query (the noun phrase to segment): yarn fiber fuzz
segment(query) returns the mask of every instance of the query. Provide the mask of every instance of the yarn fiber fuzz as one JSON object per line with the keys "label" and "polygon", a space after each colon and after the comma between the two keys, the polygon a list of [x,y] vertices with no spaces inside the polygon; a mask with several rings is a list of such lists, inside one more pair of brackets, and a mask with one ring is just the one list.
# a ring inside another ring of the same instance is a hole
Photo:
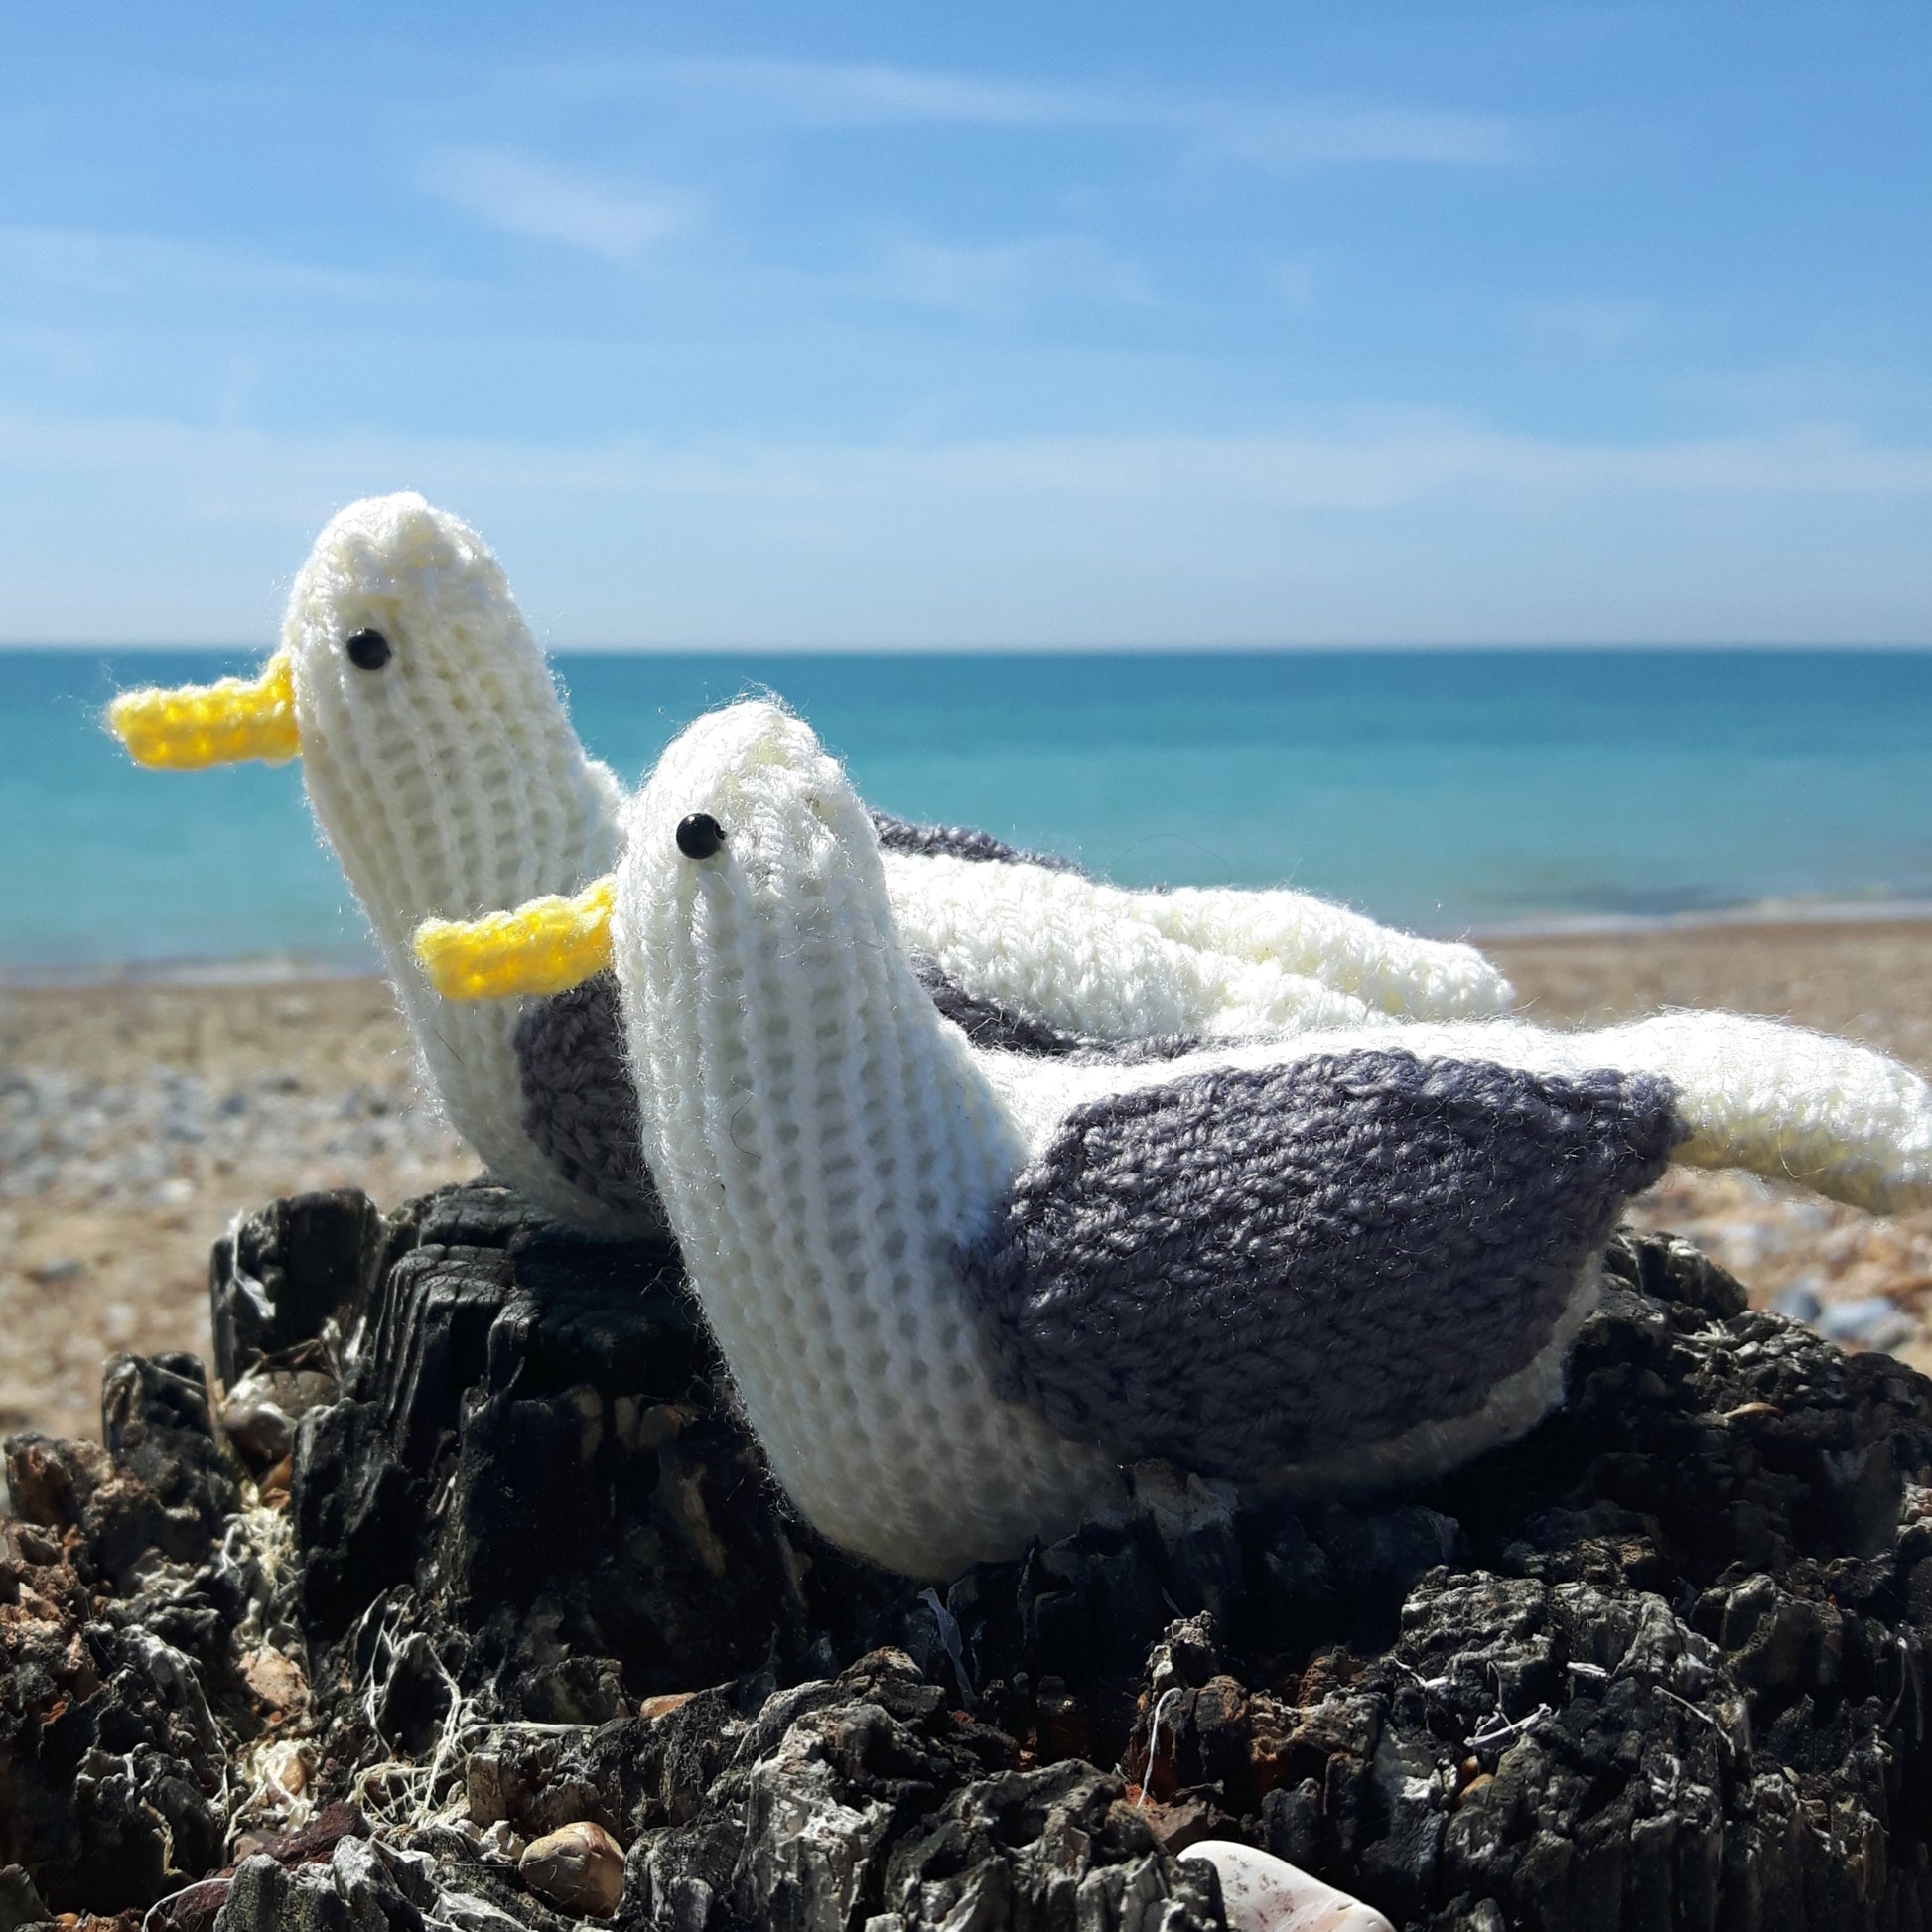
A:
{"label": "yarn fiber fuzz", "polygon": [[[672,745],[631,808],[613,923],[614,958],[636,1077],[645,1156],[750,1422],[792,1499],[832,1539],[911,1576],[939,1576],[1055,1533],[1114,1494],[1120,1457],[1156,1449],[1315,1492],[1428,1475],[1527,1427],[1561,1395],[1561,1351],[1594,1293],[1596,1257],[1623,1200],[1656,1176],[1669,1155],[1782,1173],[1795,1155],[1818,1190],[1878,1205],[1932,1197],[1932,1098],[1921,1081],[1881,1056],[1767,1022],[1690,1014],[1571,1035],[1508,1023],[1367,1024],[1146,1060],[975,1050],[925,994],[899,931],[875,829],[842,772],[798,720],[756,703],[703,718]],[[675,831],[695,813],[715,820],[723,844],[687,857]],[[1056,1382],[1036,1353],[1044,1329],[1060,1350]],[[1348,1399],[1323,1407],[1324,1376]]]}
{"label": "yarn fiber fuzz", "polygon": [[[1035,1410],[1000,1397],[953,1259],[1024,1164],[1025,1147],[979,1075],[963,1033],[940,1019],[911,969],[891,912],[872,824],[836,765],[773,706],[745,705],[699,720],[669,748],[632,806],[612,930],[640,1106],[645,1155],[748,1420],[792,1500],[832,1539],[903,1574],[940,1576],[1073,1525],[1117,1480],[1103,1450],[1062,1437]],[[702,810],[728,829],[721,862],[692,863],[677,850],[675,825]]]}
{"label": "yarn fiber fuzz", "polygon": [[[610,771],[586,755],[498,562],[474,530],[410,492],[353,503],[326,526],[292,587],[280,647],[256,680],[122,695],[109,718],[141,762],[178,768],[299,755],[315,818],[370,923],[410,1028],[427,1084],[489,1169],[562,1221],[597,1234],[641,1234],[662,1228],[656,1196],[638,1159],[628,1064],[607,1012],[577,1006],[545,1018],[541,998],[577,983],[589,889],[615,867],[621,841],[621,793]],[[1185,1033],[1227,1037],[1270,1028],[1344,1025],[1379,1011],[1449,1015],[1506,1008],[1508,983],[1471,949],[1414,938],[1295,894],[1133,895],[978,834],[900,825],[890,842],[902,930],[939,988],[1028,1024],[1115,1042]],[[554,900],[573,967],[555,982],[484,1002],[444,996],[411,956],[411,937],[425,920],[463,921],[535,899]]]}
{"label": "yarn fiber fuzz", "polygon": [[886,884],[906,945],[972,993],[1077,1034],[1114,1041],[1180,1033],[1229,1037],[1347,1025],[1382,1017],[1485,1018],[1507,1012],[1514,996],[1507,980],[1472,947],[1405,934],[1305,895],[1284,891],[1128,891],[1022,855],[994,864],[936,851],[913,855],[888,846],[882,856]]}
{"label": "yarn fiber fuzz", "polygon": [[[1162,1457],[1205,1473],[1247,1477],[1393,1442],[1416,1424],[1449,1425],[1473,1416],[1539,1355],[1630,1197],[1659,1177],[1684,1132],[1670,1083],[1645,1075],[1538,1076],[1484,1062],[1429,1061],[1396,1047],[1325,1053],[1266,1068],[1216,1068],[1075,1107],[1017,1180],[966,1268],[998,1361],[1000,1389],[1032,1404],[1065,1435],[1104,1443],[1123,1462]],[[1182,1337],[1191,1360],[1176,1376],[1169,1350]]]}
{"label": "yarn fiber fuzz", "polygon": [[[573,893],[611,869],[617,854],[621,791],[612,772],[586,756],[497,562],[474,531],[410,494],[352,504],[327,526],[293,586],[284,626],[304,777],[318,825],[369,920],[432,1090],[489,1170],[563,1221],[609,1235],[658,1225],[654,1203],[642,1220],[572,1180],[529,1134],[515,1039],[533,1000],[451,1001],[431,990],[410,950],[415,929],[425,916],[464,918],[542,895]],[[389,644],[388,658],[372,669],[356,663],[345,641],[372,630]]]}

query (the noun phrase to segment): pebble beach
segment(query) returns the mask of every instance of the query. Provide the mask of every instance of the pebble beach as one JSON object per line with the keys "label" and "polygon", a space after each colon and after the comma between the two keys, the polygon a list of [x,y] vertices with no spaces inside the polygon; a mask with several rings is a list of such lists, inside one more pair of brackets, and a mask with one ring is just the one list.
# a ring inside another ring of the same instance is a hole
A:
{"label": "pebble beach", "polygon": [[[407,1040],[385,985],[373,978],[221,978],[0,987],[0,1430],[96,1437],[100,1362],[113,1351],[208,1350],[207,1249],[233,1218],[280,1194],[352,1184],[384,1205],[476,1172],[476,1159],[419,1092]],[[1904,920],[1688,925],[1488,940],[1531,1016],[1550,1024],[1604,1021],[1670,1006],[1718,1006],[1793,1019],[1882,1048],[1932,1073],[1932,923]],[[1881,1346],[1932,1371],[1932,1213],[1885,1221],[1737,1176],[1673,1172],[1637,1207],[1639,1225],[1686,1234],[1744,1281],[1756,1303],[1802,1313],[1849,1346]]]}

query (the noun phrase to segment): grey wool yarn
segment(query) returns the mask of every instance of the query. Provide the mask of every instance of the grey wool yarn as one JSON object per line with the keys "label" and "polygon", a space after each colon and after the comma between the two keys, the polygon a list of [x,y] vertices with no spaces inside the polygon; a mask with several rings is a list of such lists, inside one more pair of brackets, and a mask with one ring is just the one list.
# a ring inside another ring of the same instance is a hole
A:
{"label": "grey wool yarn", "polygon": [[1108,1060],[1123,1063],[1179,1057],[1198,1048],[1202,1042],[1198,1035],[1173,1033],[1123,1040],[1097,1039],[1061,1029],[1033,1015],[975,995],[947,977],[933,961],[914,958],[913,970],[941,1016],[958,1026],[976,1048],[1007,1051],[1035,1058],[1061,1058],[1081,1061]]}
{"label": "grey wool yarn", "polygon": [[1159,1456],[1209,1472],[1240,1475],[1473,1415],[1540,1351],[1627,1198],[1660,1175],[1683,1133],[1668,1081],[1603,1070],[1569,1079],[1476,1062],[1426,1062],[1410,1052],[1358,1050],[1273,1067],[1207,1071],[1077,1107],[1014,1185],[993,1228],[963,1262],[997,1360],[1000,1393],[1035,1407],[1067,1437],[1103,1443],[1124,1462]]}
{"label": "grey wool yarn", "polygon": [[[743,704],[699,720],[673,743],[632,804],[608,924],[647,1162],[706,1319],[774,1477],[822,1534],[894,1571],[932,1579],[1055,1536],[1118,1496],[1122,1461],[1152,1455],[1307,1497],[1423,1481],[1528,1430],[1562,1398],[1565,1356],[1597,1297],[1601,1251],[1621,1205],[1675,1159],[1805,1180],[1817,1192],[1880,1208],[1932,1201],[1932,1090],[1907,1068],[1852,1044],[1738,1015],[1681,1012],[1574,1034],[1507,1022],[1365,1022],[1183,1041],[1173,1056],[1095,1051],[1090,1029],[1007,996],[999,976],[954,973],[975,936],[1020,958],[1035,911],[1072,936],[1095,933],[1088,897],[1065,898],[1067,876],[1024,864],[893,855],[844,772],[801,722],[769,704]],[[498,961],[521,973],[569,904],[557,900],[424,935],[430,952],[493,985]],[[904,865],[1007,879],[1011,896],[980,890],[937,978],[906,935]],[[1135,971],[1111,976],[1142,1016],[1183,1009]]]}
{"label": "grey wool yarn", "polygon": [[[560,1053],[572,1038],[601,1051],[610,1037],[588,1009],[536,1015],[534,1005],[575,980],[556,977],[482,1001],[474,989],[438,986],[412,953],[418,925],[591,891],[614,870],[621,850],[622,789],[586,752],[502,568],[476,530],[410,492],[351,503],[327,524],[293,582],[279,645],[254,678],[123,692],[107,719],[139,763],[179,771],[250,759],[299,760],[316,821],[371,926],[416,1045],[424,1083],[489,1170],[563,1222],[598,1236],[653,1235],[663,1227],[658,1201],[610,1159],[625,1055],[575,1071]],[[1397,1016],[1497,1014],[1512,1000],[1507,980],[1471,948],[1403,934],[1296,892],[1128,892],[981,833],[881,817],[874,830],[894,870],[896,915],[911,943],[975,996],[1071,1034],[1118,1041],[1185,1031],[1224,1035]],[[556,1096],[562,1115],[545,1125],[544,1095]]]}
{"label": "grey wool yarn", "polygon": [[[616,979],[607,970],[562,993],[531,1003],[516,1026],[513,1042],[523,1106],[522,1129],[567,1182],[624,1217],[625,1225],[644,1230],[663,1221],[663,1209],[641,1155],[639,1100],[627,1057]],[[926,960],[915,968],[938,1013],[962,1028],[975,1045],[1036,1056],[1119,1061],[1176,1057],[1199,1046],[1197,1035],[1164,1034],[1126,1042],[1091,1039],[967,991]]]}
{"label": "grey wool yarn", "polygon": [[604,971],[573,988],[530,1005],[515,1028],[513,1046],[523,1104],[522,1130],[570,1184],[605,1204],[637,1229],[663,1224],[663,1210],[641,1155],[638,1098],[625,1051],[622,1018],[614,975]]}
{"label": "grey wool yarn", "polygon": [[881,850],[913,855],[950,857],[980,863],[1030,866],[1085,877],[1084,870],[1066,857],[1016,847],[976,828],[912,822],[875,810],[870,813]]}

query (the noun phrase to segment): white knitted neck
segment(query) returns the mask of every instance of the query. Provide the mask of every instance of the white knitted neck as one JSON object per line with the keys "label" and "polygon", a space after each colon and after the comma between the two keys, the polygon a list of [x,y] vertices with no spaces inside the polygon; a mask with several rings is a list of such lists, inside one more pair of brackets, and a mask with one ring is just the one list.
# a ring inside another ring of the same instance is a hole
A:
{"label": "white knitted neck", "polygon": [[[585,755],[497,561],[471,529],[411,494],[352,504],[325,529],[293,587],[283,633],[292,668],[304,778],[316,816],[373,929],[435,1091],[489,1169],[552,1212],[586,1228],[621,1231],[619,1218],[561,1177],[524,1132],[513,1035],[527,1002],[450,1003],[431,991],[409,947],[414,928],[427,916],[468,917],[544,894],[574,892],[616,865],[622,798],[613,774]],[[377,669],[358,667],[345,645],[363,630],[379,631],[391,653]]]}
{"label": "white knitted neck", "polygon": [[[651,1168],[749,1419],[778,1477],[807,1516],[831,1538],[909,1575],[942,1575],[1068,1527],[1109,1481],[1104,1460],[997,1396],[954,1259],[957,1245],[980,1232],[1023,1162],[1025,1149],[958,1030],[937,1016],[898,944],[871,824],[844,775],[801,725],[769,705],[743,705],[701,721],[671,748],[632,809],[615,935]],[[675,826],[702,811],[725,828],[723,851],[696,861],[678,851]]]}
{"label": "white knitted neck", "polygon": [[[286,624],[306,781],[318,818],[388,955],[406,957],[408,936],[424,916],[467,917],[543,893],[574,891],[615,863],[619,796],[609,772],[586,758],[498,563],[472,530],[409,495],[355,504],[327,527],[293,588]],[[358,668],[344,649],[347,637],[368,628],[382,633],[393,653],[377,670]]]}

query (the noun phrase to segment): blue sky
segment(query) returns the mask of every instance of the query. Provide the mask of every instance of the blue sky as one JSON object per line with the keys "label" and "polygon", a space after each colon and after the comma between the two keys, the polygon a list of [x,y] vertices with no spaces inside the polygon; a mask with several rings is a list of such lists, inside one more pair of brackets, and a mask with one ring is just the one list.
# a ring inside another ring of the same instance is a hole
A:
{"label": "blue sky", "polygon": [[0,639],[265,640],[314,530],[353,495],[412,486],[476,522],[503,556],[539,632],[556,645],[1262,643],[1377,641],[1932,641],[1932,12],[1903,6],[1055,5],[422,7],[66,9],[0,3]]}

